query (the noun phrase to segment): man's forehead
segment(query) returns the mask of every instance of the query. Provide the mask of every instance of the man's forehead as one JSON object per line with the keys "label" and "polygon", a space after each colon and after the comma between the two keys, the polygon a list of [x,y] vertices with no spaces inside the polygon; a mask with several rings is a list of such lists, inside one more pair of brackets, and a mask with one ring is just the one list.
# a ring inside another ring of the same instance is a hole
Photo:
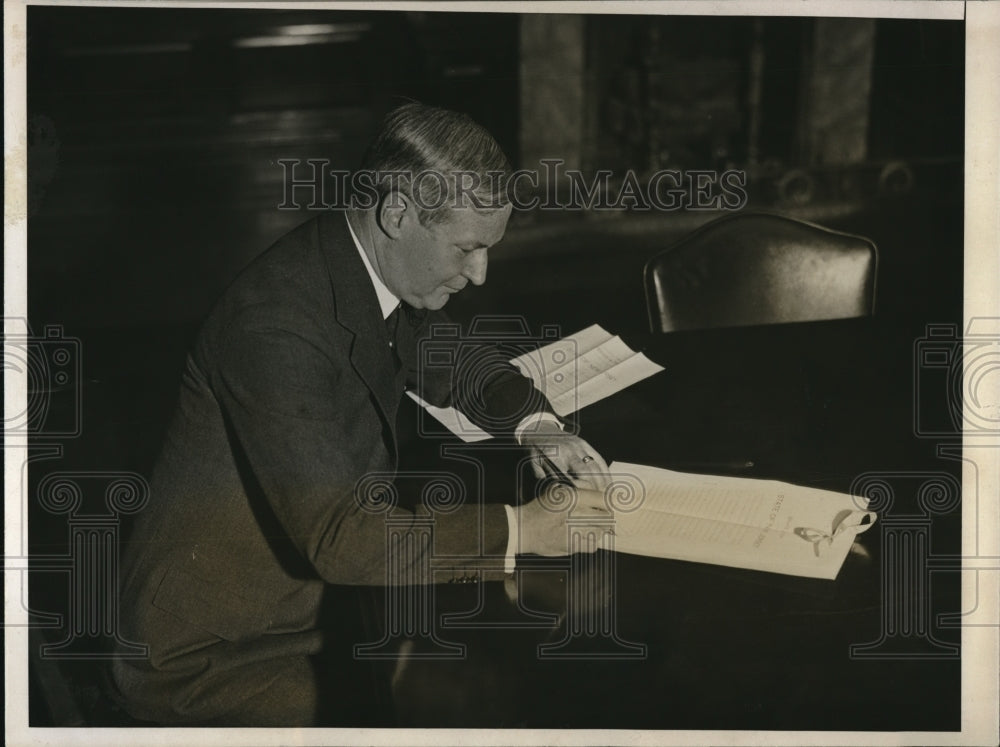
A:
{"label": "man's forehead", "polygon": [[477,209],[472,207],[454,208],[450,209],[448,218],[440,225],[451,234],[453,239],[474,242],[494,243],[502,238],[510,212],[509,205],[503,208]]}

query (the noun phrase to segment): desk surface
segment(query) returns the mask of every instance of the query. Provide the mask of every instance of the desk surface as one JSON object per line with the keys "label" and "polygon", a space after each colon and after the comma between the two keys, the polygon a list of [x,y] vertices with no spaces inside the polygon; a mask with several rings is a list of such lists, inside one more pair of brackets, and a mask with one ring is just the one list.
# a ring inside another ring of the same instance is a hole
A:
{"label": "desk surface", "polygon": [[[929,481],[959,476],[959,462],[937,456],[937,446],[956,439],[921,435],[922,424],[947,422],[947,384],[940,371],[913,366],[926,332],[921,322],[877,318],[673,334],[630,340],[667,370],[576,415],[580,432],[608,459],[708,472],[710,463],[753,462],[752,469],[715,471],[847,491],[859,475],[879,476],[895,497],[875,528],[862,535],[835,582],[608,553],[542,561],[539,568],[519,571],[515,582],[433,588],[436,642],[425,637],[404,644],[409,657],[393,665],[392,695],[399,725],[562,728],[948,730],[960,728],[959,629],[940,626],[938,615],[959,611],[958,573],[928,573],[926,558],[959,553],[961,528],[957,497],[932,516],[916,500]],[[445,643],[465,646],[457,658],[421,658],[421,654],[453,651]],[[484,464],[503,458],[503,448],[481,452]],[[852,654],[852,645],[878,644]]]}

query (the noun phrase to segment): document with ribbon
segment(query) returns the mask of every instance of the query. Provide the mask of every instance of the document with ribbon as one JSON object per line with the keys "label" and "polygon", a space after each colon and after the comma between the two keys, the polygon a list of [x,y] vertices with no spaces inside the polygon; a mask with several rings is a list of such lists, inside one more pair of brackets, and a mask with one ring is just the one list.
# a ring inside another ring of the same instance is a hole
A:
{"label": "document with ribbon", "polygon": [[870,528],[877,516],[869,510],[867,498],[769,480],[683,473],[641,465],[616,462],[610,465],[613,481],[608,493],[615,507],[614,550],[622,552],[824,579],[835,579],[857,534]]}

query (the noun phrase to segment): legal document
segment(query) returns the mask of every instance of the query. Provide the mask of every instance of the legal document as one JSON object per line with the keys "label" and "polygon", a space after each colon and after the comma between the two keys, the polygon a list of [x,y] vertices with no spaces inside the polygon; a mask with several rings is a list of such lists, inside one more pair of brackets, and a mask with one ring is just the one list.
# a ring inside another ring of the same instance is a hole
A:
{"label": "legal document", "polygon": [[872,526],[877,515],[869,510],[867,498],[770,480],[692,474],[615,461],[610,466],[613,481],[606,494],[614,510],[613,549],[619,552],[691,561],[815,578],[835,579],[857,535]]}

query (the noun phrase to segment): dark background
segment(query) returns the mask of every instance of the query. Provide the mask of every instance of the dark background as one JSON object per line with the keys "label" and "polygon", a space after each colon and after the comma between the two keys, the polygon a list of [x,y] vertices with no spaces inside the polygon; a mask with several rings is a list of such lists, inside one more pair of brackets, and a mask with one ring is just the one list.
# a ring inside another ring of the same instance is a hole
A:
{"label": "dark background", "polygon": [[[311,216],[308,210],[280,210],[287,178],[277,159],[324,158],[335,168],[354,168],[379,117],[407,97],[466,111],[492,131],[517,165],[531,168],[540,156],[562,157],[582,170],[737,169],[747,172],[750,205],[871,237],[880,250],[877,312],[960,324],[963,262],[962,211],[964,28],[961,22],[856,19],[545,16],[486,14],[29,7],[28,14],[29,206],[28,275],[29,321],[36,332],[53,323],[79,342],[81,378],[75,391],[53,393],[52,409],[82,404],[82,434],[62,441],[63,454],[32,475],[51,470],[149,470],[172,404],[185,349],[213,302],[242,267],[283,233]],[[454,299],[449,309],[461,321],[483,312],[523,314],[531,328],[555,322],[568,333],[595,321],[620,334],[646,329],[640,270],[649,256],[718,214],[711,212],[533,212],[515,213],[504,242],[491,253],[489,282]],[[66,553],[66,520],[31,505],[32,553]],[[59,574],[33,574],[32,606],[58,612],[66,607],[66,581]],[[66,695],[87,713],[108,708],[81,668]],[[42,697],[32,697],[33,723],[66,723]],[[847,101],[837,91],[868,91]]]}
{"label": "dark background", "polygon": [[[108,328],[198,322],[238,270],[289,228],[308,218],[308,211],[278,210],[287,176],[277,159],[326,158],[333,168],[353,169],[379,116],[406,97],[462,109],[489,128],[518,165],[537,168],[537,155],[565,157],[587,171],[735,168],[748,171],[751,204],[871,235],[882,251],[879,308],[888,311],[918,307],[951,314],[961,276],[960,205],[963,119],[964,31],[961,22],[875,19],[867,50],[872,64],[858,71],[849,60],[831,59],[817,71],[818,32],[837,40],[852,28],[816,29],[825,19],[589,16],[562,42],[552,31],[582,18],[545,16],[549,38],[519,59],[525,20],[506,14],[304,12],[31,7],[28,16],[28,106],[31,129],[30,314],[34,322]],[[518,310],[540,292],[524,274],[544,276],[548,293],[589,294],[588,311],[631,327],[643,321],[635,267],[648,253],[714,215],[684,211],[665,215],[580,213],[536,213],[516,214],[505,243],[492,254],[494,278],[516,265],[519,283],[488,283],[465,307],[491,306],[499,288]],[[845,76],[870,89],[866,107],[839,124],[866,129],[862,151],[830,163],[831,149],[814,145],[826,124],[803,100],[820,98],[816,111],[836,113],[846,103],[821,97]],[[553,97],[575,95],[582,127],[528,105],[550,90]],[[877,184],[883,168],[894,161],[907,165],[913,185],[901,195]],[[310,43],[282,47],[288,29],[310,23],[333,28]],[[782,198],[777,182],[791,173],[805,172],[813,186],[805,191],[794,178]],[[759,79],[759,102],[748,103],[751,75]],[[755,43],[762,62],[751,69]],[[583,69],[565,63],[575,53]]]}

